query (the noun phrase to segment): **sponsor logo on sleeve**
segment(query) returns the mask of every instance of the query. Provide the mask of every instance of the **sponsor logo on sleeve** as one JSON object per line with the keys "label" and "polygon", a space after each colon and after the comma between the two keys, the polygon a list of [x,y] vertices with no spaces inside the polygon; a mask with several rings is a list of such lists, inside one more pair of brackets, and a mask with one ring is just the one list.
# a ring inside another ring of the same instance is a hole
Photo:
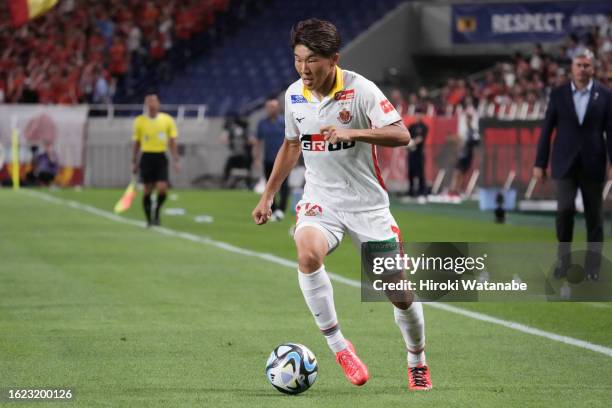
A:
{"label": "sponsor logo on sleeve", "polygon": [[394,106],[392,104],[389,100],[385,99],[380,102],[380,105],[384,113],[387,114],[395,110]]}
{"label": "sponsor logo on sleeve", "polygon": [[306,98],[302,95],[291,95],[291,103],[294,104],[303,103],[307,103],[307,102]]}

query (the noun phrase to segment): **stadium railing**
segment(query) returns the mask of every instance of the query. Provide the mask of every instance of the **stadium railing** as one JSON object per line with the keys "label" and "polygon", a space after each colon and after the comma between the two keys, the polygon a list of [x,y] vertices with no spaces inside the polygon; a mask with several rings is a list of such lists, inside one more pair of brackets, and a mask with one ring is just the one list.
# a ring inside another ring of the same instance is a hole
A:
{"label": "stadium railing", "polygon": [[[116,117],[132,117],[144,112],[144,106],[141,104],[91,104],[89,107],[89,117],[105,117],[112,120]],[[186,118],[194,118],[198,120],[203,120],[207,112],[207,106],[195,104],[161,104],[161,111],[165,112],[174,117],[177,121],[181,121]]]}

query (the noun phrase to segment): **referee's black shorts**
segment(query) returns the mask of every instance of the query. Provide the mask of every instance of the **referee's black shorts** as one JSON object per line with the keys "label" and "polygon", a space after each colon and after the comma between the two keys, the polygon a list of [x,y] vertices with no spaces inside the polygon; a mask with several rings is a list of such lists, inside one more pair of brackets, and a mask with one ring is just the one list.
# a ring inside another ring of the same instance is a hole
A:
{"label": "referee's black shorts", "polygon": [[146,184],[162,181],[168,181],[168,160],[165,153],[157,153],[143,152],[140,159],[140,177],[142,182]]}

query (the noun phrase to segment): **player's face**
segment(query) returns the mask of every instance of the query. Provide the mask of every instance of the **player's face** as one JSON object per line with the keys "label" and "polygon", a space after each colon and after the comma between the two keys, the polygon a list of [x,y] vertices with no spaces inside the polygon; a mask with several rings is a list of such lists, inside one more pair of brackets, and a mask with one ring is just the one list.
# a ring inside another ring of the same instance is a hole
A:
{"label": "player's face", "polygon": [[592,61],[590,58],[582,57],[578,57],[573,60],[571,69],[574,80],[583,83],[587,83],[592,77],[594,73],[594,69]]}
{"label": "player's face", "polygon": [[159,112],[160,106],[160,102],[157,96],[155,95],[148,95],[145,99],[145,104],[149,112],[153,115],[157,114]]}
{"label": "player's face", "polygon": [[326,81],[335,69],[335,66],[338,60],[338,53],[330,57],[324,57],[316,54],[305,46],[300,44],[294,47],[295,67],[303,82],[305,87],[310,90],[318,91],[325,87]]}

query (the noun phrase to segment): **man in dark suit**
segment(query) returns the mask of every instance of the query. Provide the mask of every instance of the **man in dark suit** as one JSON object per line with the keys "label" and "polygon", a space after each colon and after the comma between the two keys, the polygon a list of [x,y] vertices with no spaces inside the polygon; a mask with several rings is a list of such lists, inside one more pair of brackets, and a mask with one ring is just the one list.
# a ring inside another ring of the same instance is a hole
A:
{"label": "man in dark suit", "polygon": [[610,90],[598,81],[594,80],[593,54],[588,50],[572,58],[572,81],[555,89],[551,93],[546,115],[542,127],[533,174],[536,179],[541,180],[545,179],[550,153],[551,138],[554,128],[557,131],[552,155],[552,178],[556,180],[557,211],[556,222],[559,261],[554,273],[555,278],[564,278],[571,263],[571,243],[573,235],[575,208],[575,197],[579,188],[581,192],[584,205],[588,243],[588,254],[585,264],[586,278],[595,281],[599,279],[603,233],[603,201],[602,197],[608,158],[612,161],[612,96]]}

